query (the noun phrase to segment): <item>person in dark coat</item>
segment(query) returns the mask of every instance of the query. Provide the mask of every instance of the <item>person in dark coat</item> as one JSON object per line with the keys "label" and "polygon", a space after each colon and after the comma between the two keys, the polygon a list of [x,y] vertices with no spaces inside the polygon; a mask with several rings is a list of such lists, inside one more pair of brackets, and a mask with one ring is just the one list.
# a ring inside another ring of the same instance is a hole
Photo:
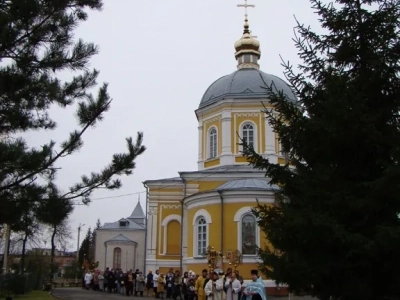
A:
{"label": "person in dark coat", "polygon": [[152,295],[153,291],[153,275],[152,270],[149,270],[149,272],[146,277],[146,293],[148,297]]}

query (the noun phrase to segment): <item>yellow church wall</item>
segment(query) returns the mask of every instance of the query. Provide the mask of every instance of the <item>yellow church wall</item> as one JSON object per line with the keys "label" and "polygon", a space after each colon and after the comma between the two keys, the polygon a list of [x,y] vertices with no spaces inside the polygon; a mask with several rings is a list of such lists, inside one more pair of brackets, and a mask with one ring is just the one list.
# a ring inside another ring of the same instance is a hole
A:
{"label": "yellow church wall", "polygon": [[220,163],[220,159],[218,158],[216,159],[210,160],[205,162],[204,165],[205,168],[207,168],[219,165]]}
{"label": "yellow church wall", "polygon": [[166,247],[167,249],[166,254],[169,255],[180,255],[180,237],[181,227],[179,222],[175,220],[169,222],[166,229],[167,231],[167,237],[168,237],[167,241],[165,241],[167,245]]}
{"label": "yellow church wall", "polygon": [[225,183],[227,181],[200,181],[198,182],[199,186],[199,192],[201,192],[215,189],[216,188]]}
{"label": "yellow church wall", "polygon": [[[156,250],[157,248],[156,257],[158,259],[163,259],[170,260],[179,259],[180,255],[181,236],[180,232],[181,230],[179,221],[174,220],[170,220],[166,226],[161,226],[164,219],[169,216],[174,215],[181,216],[181,205],[179,201],[169,202],[162,202],[158,203],[158,209],[159,213],[157,223],[157,227],[159,230],[159,234],[156,240]],[[164,248],[166,250],[164,255],[163,252]]]}
{"label": "yellow church wall", "polygon": [[242,156],[237,156],[239,157],[235,157],[235,162],[238,163],[247,163],[248,161],[246,157]]}
{"label": "yellow church wall", "polygon": [[[194,236],[194,232],[193,223],[195,215],[200,209],[204,209],[211,215],[212,222],[209,226],[209,245],[213,247],[217,250],[221,248],[221,241],[223,238],[223,247],[224,251],[231,250],[236,250],[238,247],[238,237],[239,235],[237,223],[234,221],[234,217],[238,210],[244,207],[252,206],[256,206],[255,201],[253,205],[246,203],[234,203],[224,204],[223,209],[223,224],[224,234],[221,238],[221,204],[216,204],[198,207],[188,210],[188,223],[192,230],[188,230],[188,256],[193,258],[194,248],[194,244],[193,240]],[[260,241],[260,245],[265,245],[266,240],[261,232],[259,239]]]}
{"label": "yellow church wall", "polygon": [[207,159],[208,157],[208,150],[207,152],[208,146],[208,136],[209,130],[214,126],[217,130],[217,141],[218,143],[217,156],[219,156],[221,152],[222,142],[222,138],[221,132],[222,134],[221,125],[221,116],[216,116],[218,117],[214,118],[215,120],[203,122],[205,123],[203,127],[202,137],[203,143],[203,159]]}
{"label": "yellow church wall", "polygon": [[149,187],[149,194],[153,194],[157,193],[158,194],[162,193],[171,194],[181,194],[182,192],[182,187],[177,187],[175,186],[171,187],[160,185],[159,186]]}

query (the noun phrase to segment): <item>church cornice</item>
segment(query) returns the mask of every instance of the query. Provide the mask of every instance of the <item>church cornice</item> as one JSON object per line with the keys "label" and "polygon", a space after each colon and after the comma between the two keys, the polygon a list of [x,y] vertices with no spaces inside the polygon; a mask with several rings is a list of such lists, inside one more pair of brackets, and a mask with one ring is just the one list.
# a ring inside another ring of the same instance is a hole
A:
{"label": "church cornice", "polygon": [[201,192],[197,194],[191,195],[184,199],[184,204],[187,209],[191,209],[196,207],[200,207],[206,205],[221,204],[221,195],[223,199],[223,203],[227,204],[234,203],[247,203],[254,204],[258,201],[265,204],[275,202],[274,191],[256,190],[252,190],[239,190],[225,191],[219,192],[215,190]]}
{"label": "church cornice", "polygon": [[203,125],[205,125],[219,121],[222,119],[222,116],[220,115],[213,117],[203,120]]}
{"label": "church cornice", "polygon": [[128,245],[137,246],[138,244],[137,242],[131,241],[106,241],[105,244],[108,245]]}
{"label": "church cornice", "polygon": [[233,111],[236,109],[242,109],[242,107],[247,107],[248,110],[252,110],[253,107],[259,110],[265,107],[272,108],[272,106],[269,102],[268,98],[253,98],[243,99],[237,98],[239,99],[224,99],[203,108],[197,109],[195,112],[198,119],[206,118],[208,116],[214,113],[217,113],[224,109],[229,109],[227,110]]}

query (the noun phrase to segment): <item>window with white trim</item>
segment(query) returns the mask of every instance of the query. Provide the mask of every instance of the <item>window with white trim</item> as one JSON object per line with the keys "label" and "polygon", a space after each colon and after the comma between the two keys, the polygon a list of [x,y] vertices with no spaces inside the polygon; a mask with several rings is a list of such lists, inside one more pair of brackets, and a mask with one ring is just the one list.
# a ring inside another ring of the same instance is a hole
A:
{"label": "window with white trim", "polygon": [[254,137],[255,135],[254,128],[253,124],[249,123],[245,123],[242,127],[242,137],[243,141],[247,143],[247,145],[251,145],[254,149],[255,148]]}
{"label": "window with white trim", "polygon": [[243,255],[256,255],[257,253],[257,224],[256,219],[254,215],[250,213],[243,215],[241,219],[241,238],[242,246],[241,244],[242,251],[241,251]]}
{"label": "window with white trim", "polygon": [[216,128],[211,128],[211,129],[209,132],[209,158],[215,158],[217,155],[217,132]]}
{"label": "window with white trim", "polygon": [[206,252],[207,246],[207,242],[208,228],[207,223],[204,217],[199,217],[196,222],[196,234],[195,238],[196,242],[196,247],[195,252],[196,256],[203,256]]}

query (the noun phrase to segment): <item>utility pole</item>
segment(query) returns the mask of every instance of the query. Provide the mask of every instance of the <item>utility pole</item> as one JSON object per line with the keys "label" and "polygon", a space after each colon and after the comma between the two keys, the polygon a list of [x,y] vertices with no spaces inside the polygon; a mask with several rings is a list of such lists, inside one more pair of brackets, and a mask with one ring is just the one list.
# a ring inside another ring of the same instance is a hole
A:
{"label": "utility pole", "polygon": [[80,232],[82,227],[86,225],[84,224],[79,224],[78,229],[77,245],[77,249],[76,258],[78,262],[79,259],[79,254],[80,238]]}
{"label": "utility pole", "polygon": [[3,266],[3,272],[6,273],[7,273],[8,269],[8,259],[9,247],[10,241],[11,229],[9,225],[5,224],[4,233],[4,243],[5,241],[4,247]]}
{"label": "utility pole", "polygon": [[[78,267],[79,259],[79,254],[80,238],[80,232],[82,227],[86,225],[84,224],[79,224],[78,229],[77,245],[76,262],[76,266],[78,269],[79,265]],[[77,271],[76,269],[75,283],[79,282],[77,280]]]}

